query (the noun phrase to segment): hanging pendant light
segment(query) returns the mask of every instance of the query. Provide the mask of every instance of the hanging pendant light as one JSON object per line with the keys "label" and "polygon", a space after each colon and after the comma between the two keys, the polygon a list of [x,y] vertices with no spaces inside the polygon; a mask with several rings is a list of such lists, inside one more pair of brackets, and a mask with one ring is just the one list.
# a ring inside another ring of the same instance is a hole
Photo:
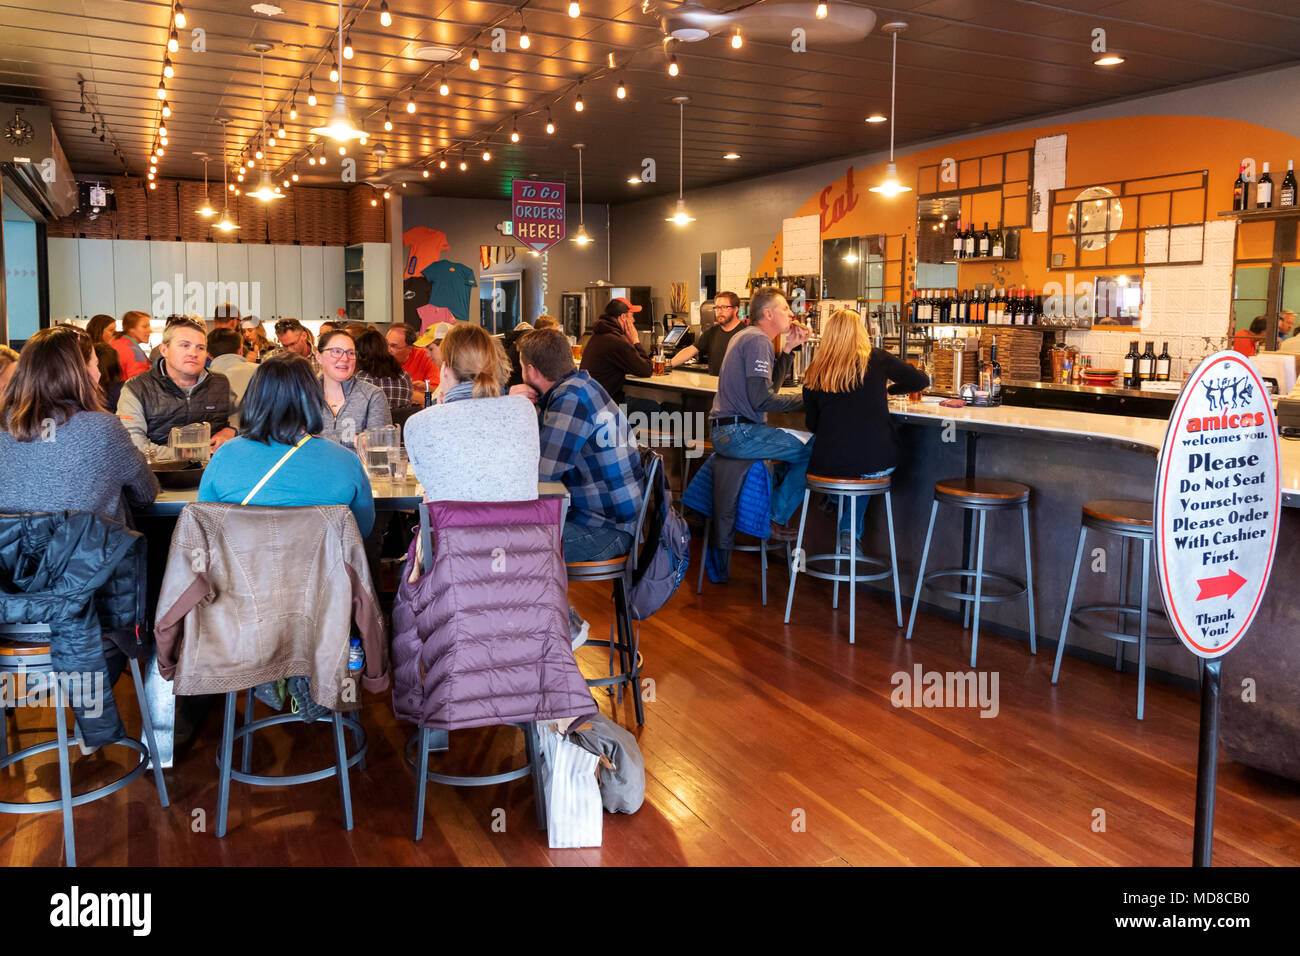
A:
{"label": "hanging pendant light", "polygon": [[877,186],[872,187],[868,190],[891,198],[905,192],[911,191],[911,187],[900,182],[894,157],[895,110],[897,35],[906,30],[908,25],[904,22],[889,22],[882,27],[882,32],[889,34],[893,37],[893,51],[891,71],[891,110],[889,118],[890,126],[890,158],[887,167],[885,180]]}
{"label": "hanging pendant light", "polygon": [[696,221],[687,211],[684,201],[684,105],[691,100],[686,96],[673,97],[673,101],[679,105],[679,196],[676,202],[674,215],[665,218],[666,220],[680,226]]}
{"label": "hanging pendant light", "polygon": [[382,26],[389,27],[392,23],[392,17],[387,4],[386,0],[382,0],[380,8],[380,20]]}
{"label": "hanging pendant light", "polygon": [[579,203],[580,223],[578,232],[570,240],[582,247],[590,244],[593,240],[585,230],[585,214],[583,199],[583,164],[582,157],[585,144],[579,143],[572,146],[578,151],[579,163]]}
{"label": "hanging pendant light", "polygon": [[[223,213],[221,219],[212,225],[226,233],[241,228],[230,219],[228,208],[228,198],[231,191],[237,191],[228,181],[229,162],[223,159],[223,182],[226,188],[223,192]],[[223,117],[216,120],[223,128],[223,153],[228,153],[228,132],[227,125],[230,121]]]}
{"label": "hanging pendant light", "polygon": [[[268,167],[263,164],[257,189],[249,192],[249,196],[265,203],[283,197],[272,184]],[[251,46],[259,54],[259,71],[261,90],[261,97],[260,102],[262,137],[266,135],[265,88],[264,79],[264,54],[271,49],[271,44],[260,40]],[[264,155],[260,145],[255,153],[255,158],[261,160]]]}
{"label": "hanging pendant light", "polygon": [[201,157],[204,167],[204,197],[203,204],[195,212],[206,219],[216,215],[217,211],[211,206],[208,196],[208,166],[209,158],[206,153],[195,153]]}
{"label": "hanging pendant light", "polygon": [[[338,89],[334,96],[333,108],[329,123],[313,128],[312,132],[342,142],[362,138],[365,134],[352,121],[349,115],[343,89],[342,72],[337,75]],[[338,2],[338,43],[342,46],[343,13],[341,0]]]}

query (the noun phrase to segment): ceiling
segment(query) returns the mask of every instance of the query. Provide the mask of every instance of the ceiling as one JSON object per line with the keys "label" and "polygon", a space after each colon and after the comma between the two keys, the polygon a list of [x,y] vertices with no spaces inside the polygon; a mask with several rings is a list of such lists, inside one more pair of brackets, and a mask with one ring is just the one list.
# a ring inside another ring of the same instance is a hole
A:
{"label": "ceiling", "polygon": [[[747,39],[739,51],[729,44],[730,30],[697,43],[664,42],[659,18],[683,7],[663,0],[582,0],[580,18],[567,17],[568,0],[527,0],[523,5],[480,0],[388,0],[394,24],[381,26],[378,0],[352,0],[341,7],[357,54],[341,64],[352,116],[371,134],[367,147],[349,146],[361,180],[376,179],[375,144],[385,145],[387,180],[412,179],[410,191],[457,196],[503,196],[515,176],[576,181],[575,142],[584,142],[585,198],[608,203],[677,190],[678,95],[685,95],[685,188],[783,170],[822,159],[887,148],[890,125],[863,122],[873,112],[888,114],[891,42],[879,25],[898,19],[910,24],[898,42],[897,142],[903,144],[1295,61],[1300,50],[1300,7],[1292,0],[1072,0],[1070,5],[1029,0],[894,0],[887,6],[860,4],[878,16],[870,36],[847,43],[808,7],[808,51],[793,53],[789,41]],[[338,22],[338,5],[314,0],[275,0],[279,15],[256,13],[249,0],[192,0],[168,88],[172,114],[160,177],[198,179],[204,172],[195,150],[234,161],[260,129],[258,61],[250,42],[275,44],[265,58],[266,102],[273,122],[282,112],[288,135],[267,153],[276,174],[295,161],[303,184],[342,185],[336,148],[323,172],[305,162],[312,120],[325,121],[330,105],[330,47]],[[131,174],[144,175],[159,119],[157,92],[172,14],[171,3],[125,0],[0,0],[0,100],[51,106],[58,136],[76,173],[121,173],[112,145],[118,144]],[[448,96],[439,95],[440,67],[415,57],[415,48],[435,43],[457,47],[462,55],[447,65]],[[1093,66],[1092,31],[1100,27],[1127,62],[1112,68]],[[656,160],[658,182],[629,186],[645,158]],[[507,52],[492,53],[490,28],[506,30]],[[521,9],[533,45],[526,53],[518,48]],[[730,0],[708,0],[715,11],[755,6]],[[195,27],[206,31],[206,52],[190,49]],[[104,141],[90,132],[97,111],[107,123]],[[229,117],[229,150],[224,152],[218,117]],[[78,80],[84,78],[89,112],[81,113]],[[665,70],[669,52],[682,67],[675,79]],[[314,109],[305,105],[309,79],[320,100]],[[543,131],[548,107],[558,128],[552,137]],[[467,60],[476,48],[483,68],[472,73]],[[573,110],[579,80],[586,110]],[[450,149],[446,171],[436,165],[443,149]],[[614,97],[619,80],[628,87],[625,101]],[[296,89],[298,121],[287,118]],[[403,108],[413,88],[417,112]],[[462,146],[469,170],[458,172]],[[395,128],[382,130],[387,108]],[[516,120],[521,142],[508,140]]]}

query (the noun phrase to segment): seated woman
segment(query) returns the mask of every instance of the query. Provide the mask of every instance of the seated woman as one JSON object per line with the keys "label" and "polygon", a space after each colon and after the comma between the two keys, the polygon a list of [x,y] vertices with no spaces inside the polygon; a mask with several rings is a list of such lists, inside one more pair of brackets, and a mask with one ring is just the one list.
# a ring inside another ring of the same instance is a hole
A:
{"label": "seated woman", "polygon": [[124,378],[117,352],[112,346],[97,341],[93,346],[97,356],[99,371],[99,388],[104,399],[105,409],[110,412],[116,413],[118,402],[124,383]]}
{"label": "seated woman", "polygon": [[76,510],[93,512],[126,523],[128,506],[153,503],[160,490],[143,454],[136,448],[118,417],[105,411],[99,387],[98,358],[88,335],[70,325],[39,330],[28,340],[14,367],[12,379],[0,395],[0,508],[8,512]]}
{"label": "seated woman", "polygon": [[204,472],[197,495],[198,501],[229,502],[260,506],[346,505],[351,509],[363,538],[370,532],[376,517],[370,483],[357,456],[332,442],[321,439],[324,398],[320,381],[316,379],[307,363],[290,354],[267,358],[254,374],[244,395],[241,432],[216,451]]}
{"label": "seated woman", "polygon": [[404,437],[411,467],[424,488],[426,500],[483,501],[516,501],[536,499],[540,450],[536,410],[524,397],[503,395],[510,368],[502,344],[479,326],[457,323],[441,342],[440,403],[417,412],[407,423]]}
{"label": "seated woman", "polygon": [[391,425],[393,421],[388,400],[379,388],[367,382],[358,381],[355,375],[357,357],[355,340],[345,332],[336,330],[321,335],[319,350],[319,360],[323,390],[322,403],[323,437],[351,449],[355,449],[355,436],[365,430]]}
{"label": "seated woman", "polygon": [[[897,462],[896,441],[888,407],[887,394],[897,395],[920,391],[929,385],[929,377],[890,352],[873,348],[862,318],[852,310],[836,310],[822,329],[821,343],[803,378],[803,395],[806,426],[816,435],[807,473],[831,477],[876,478],[892,474]],[[857,528],[850,542],[849,510],[846,506],[840,522],[840,550],[845,551],[862,536],[865,507],[857,512]]]}
{"label": "seated woman", "polygon": [[255,364],[261,361],[262,357],[272,351],[274,347],[270,341],[261,322],[246,326],[242,330],[245,346],[245,358]]}
{"label": "seated woman", "polygon": [[378,332],[367,330],[356,338],[356,377],[358,381],[367,382],[382,390],[389,403],[391,409],[405,409],[413,403],[412,384],[411,376],[402,368],[390,353],[386,339]]}

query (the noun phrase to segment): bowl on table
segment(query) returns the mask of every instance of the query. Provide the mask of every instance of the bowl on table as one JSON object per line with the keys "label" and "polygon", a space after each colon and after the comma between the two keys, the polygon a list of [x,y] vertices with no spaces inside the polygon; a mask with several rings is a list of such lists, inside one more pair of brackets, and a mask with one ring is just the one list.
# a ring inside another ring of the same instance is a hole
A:
{"label": "bowl on table", "polygon": [[196,488],[200,483],[204,470],[205,464],[197,461],[164,461],[150,463],[150,467],[161,487],[169,489],[185,489]]}

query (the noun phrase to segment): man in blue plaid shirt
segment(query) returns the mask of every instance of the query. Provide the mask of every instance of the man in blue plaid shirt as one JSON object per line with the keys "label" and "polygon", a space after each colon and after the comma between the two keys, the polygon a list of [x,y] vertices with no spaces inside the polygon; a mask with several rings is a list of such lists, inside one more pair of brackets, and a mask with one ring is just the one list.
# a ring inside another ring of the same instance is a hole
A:
{"label": "man in blue plaid shirt", "polygon": [[634,435],[625,416],[602,387],[586,373],[576,370],[569,341],[557,328],[527,332],[518,342],[524,384],[513,387],[510,393],[523,395],[538,405],[540,433],[539,480],[563,482],[571,495],[563,536],[566,561],[600,561],[628,554],[642,493],[643,476]]}

